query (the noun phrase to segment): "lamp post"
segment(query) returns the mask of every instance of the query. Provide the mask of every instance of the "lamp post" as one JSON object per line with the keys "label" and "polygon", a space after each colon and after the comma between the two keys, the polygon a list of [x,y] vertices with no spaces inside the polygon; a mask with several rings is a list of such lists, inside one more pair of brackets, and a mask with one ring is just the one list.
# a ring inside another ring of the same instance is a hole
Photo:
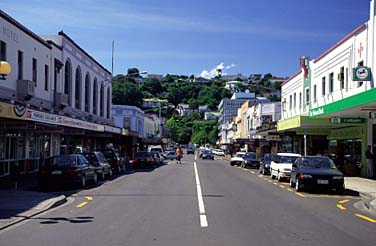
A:
{"label": "lamp post", "polygon": [[0,64],[0,80],[5,80],[7,75],[9,75],[11,71],[11,67],[9,63],[5,61],[1,61]]}

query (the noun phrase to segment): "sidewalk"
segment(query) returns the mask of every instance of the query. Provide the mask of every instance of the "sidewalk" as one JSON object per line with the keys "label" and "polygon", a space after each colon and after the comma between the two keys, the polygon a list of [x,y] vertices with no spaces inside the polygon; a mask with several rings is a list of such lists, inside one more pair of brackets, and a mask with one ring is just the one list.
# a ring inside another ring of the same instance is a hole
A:
{"label": "sidewalk", "polygon": [[0,230],[1,230],[15,224],[48,210],[49,209],[61,205],[66,202],[66,195],[61,195],[33,191],[13,190],[0,190]]}
{"label": "sidewalk", "polygon": [[37,184],[35,176],[29,175],[20,178],[19,187],[16,191],[14,188],[14,184],[10,182],[6,179],[2,179],[0,183],[0,230],[1,230],[41,213],[49,209],[60,205],[66,202],[66,196],[59,193],[46,193],[37,191]]}
{"label": "sidewalk", "polygon": [[359,193],[362,199],[363,205],[364,205],[364,209],[376,215],[376,180],[369,179],[365,178],[355,177],[345,177],[345,185],[346,189],[355,191]]}

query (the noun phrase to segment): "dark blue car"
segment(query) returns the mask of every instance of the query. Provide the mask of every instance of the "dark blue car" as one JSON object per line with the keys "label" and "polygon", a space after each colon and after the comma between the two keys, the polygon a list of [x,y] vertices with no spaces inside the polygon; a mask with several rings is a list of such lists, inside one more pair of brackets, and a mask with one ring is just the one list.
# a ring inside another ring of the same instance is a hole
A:
{"label": "dark blue car", "polygon": [[331,189],[335,189],[339,194],[343,193],[345,189],[344,184],[344,178],[343,173],[339,171],[336,167],[334,163],[330,158],[321,156],[303,156],[305,157],[300,157],[293,163],[292,168],[290,182],[290,187],[295,187],[297,191],[320,188]]}

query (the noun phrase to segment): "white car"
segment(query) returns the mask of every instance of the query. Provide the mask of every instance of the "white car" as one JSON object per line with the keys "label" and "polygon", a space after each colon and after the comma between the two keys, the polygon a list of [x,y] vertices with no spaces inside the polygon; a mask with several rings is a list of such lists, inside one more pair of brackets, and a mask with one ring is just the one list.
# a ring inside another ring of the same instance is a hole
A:
{"label": "white car", "polygon": [[241,164],[244,160],[243,158],[246,152],[236,152],[235,156],[231,158],[230,163],[231,166],[238,165],[240,166]]}
{"label": "white car", "polygon": [[286,153],[277,153],[273,158],[270,165],[270,174],[272,179],[276,178],[279,182],[283,179],[289,179],[291,175],[292,166],[293,162],[295,162],[296,159],[301,156],[300,154]]}
{"label": "white car", "polygon": [[219,149],[215,149],[213,150],[213,154],[214,154],[218,156],[225,156],[225,154],[223,150]]}

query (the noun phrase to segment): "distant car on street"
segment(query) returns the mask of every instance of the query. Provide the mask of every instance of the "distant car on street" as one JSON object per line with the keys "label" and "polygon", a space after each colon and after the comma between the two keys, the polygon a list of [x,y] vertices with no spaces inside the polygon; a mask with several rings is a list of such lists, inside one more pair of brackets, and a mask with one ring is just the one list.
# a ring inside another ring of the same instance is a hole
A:
{"label": "distant car on street", "polygon": [[299,158],[298,158],[292,166],[291,176],[290,181],[290,186],[295,187],[297,191],[320,188],[335,189],[338,193],[342,194],[345,190],[344,181],[344,177],[343,173],[339,171],[336,167],[334,163],[330,158],[322,156],[304,156]]}
{"label": "distant car on street", "polygon": [[149,168],[154,166],[155,162],[155,160],[153,156],[150,152],[146,151],[140,151],[135,153],[135,156],[133,160],[131,160],[132,166],[136,168]]}
{"label": "distant car on street", "polygon": [[163,157],[168,160],[173,160],[177,159],[177,156],[175,151],[167,151],[163,153]]}
{"label": "distant car on street", "polygon": [[204,159],[209,159],[214,160],[214,155],[211,150],[204,150],[201,156],[201,157],[204,161]]}
{"label": "distant car on street", "polygon": [[238,165],[240,166],[244,159],[243,158],[246,152],[236,152],[235,156],[231,158],[230,163],[231,166]]}
{"label": "distant car on street", "polygon": [[223,150],[219,149],[214,149],[213,152],[214,155],[221,156],[225,156],[225,154]]}
{"label": "distant car on street", "polygon": [[157,165],[161,165],[163,164],[163,160],[165,159],[159,151],[151,151],[150,153],[154,158],[155,164]]}
{"label": "distant car on street", "polygon": [[246,152],[243,157],[243,161],[241,162],[241,166],[244,168],[252,167],[253,168],[259,169],[260,163],[256,156],[256,153],[252,152]]}
{"label": "distant car on street", "polygon": [[123,159],[120,155],[119,150],[115,148],[109,148],[101,150],[101,151],[110,164],[113,170],[114,171],[119,174],[126,171],[125,168],[126,170],[125,164]]}
{"label": "distant car on street", "polygon": [[109,177],[110,177],[114,174],[113,173],[111,166],[108,161],[101,152],[96,151],[94,152],[84,153],[85,158],[89,161],[90,165],[94,166],[95,168],[96,174],[97,172],[98,177],[104,180],[106,176]]}
{"label": "distant car on street", "polygon": [[272,159],[274,155],[272,154],[265,154],[265,155],[262,159],[261,157],[260,163],[259,172],[264,175],[270,174],[270,166]]}

